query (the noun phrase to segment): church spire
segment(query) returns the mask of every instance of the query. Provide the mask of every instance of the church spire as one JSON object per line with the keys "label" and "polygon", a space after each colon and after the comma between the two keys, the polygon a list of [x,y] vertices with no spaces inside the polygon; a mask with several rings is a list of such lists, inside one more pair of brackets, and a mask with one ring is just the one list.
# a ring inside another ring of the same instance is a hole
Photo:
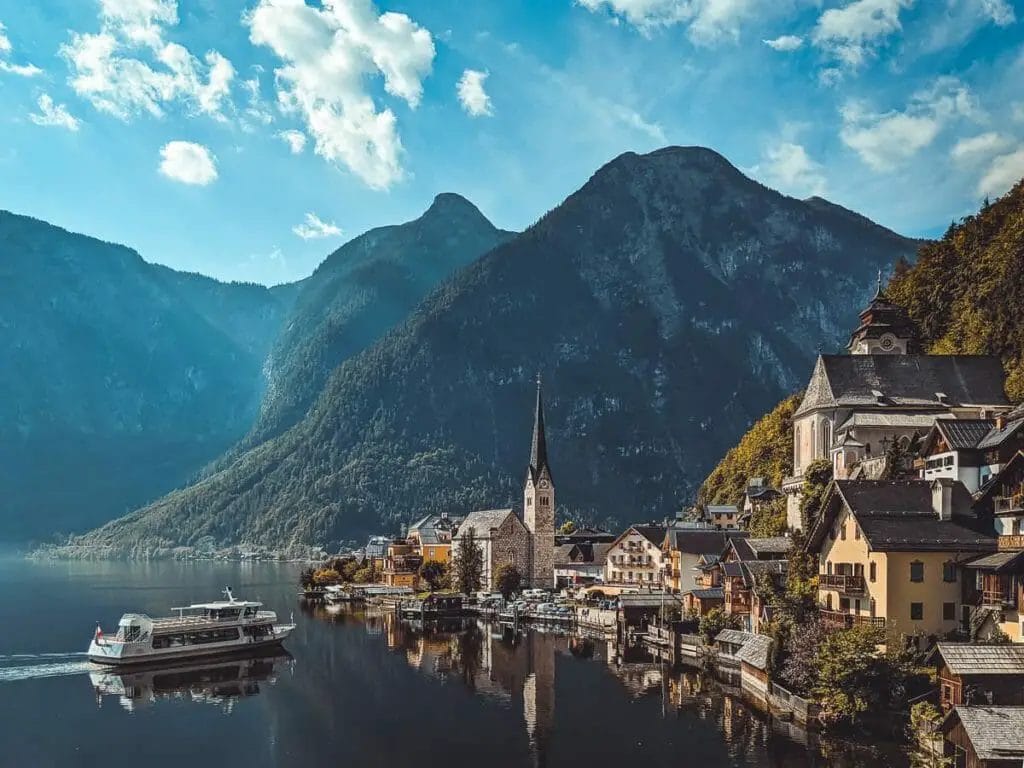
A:
{"label": "church spire", "polygon": [[548,463],[542,395],[542,386],[540,374],[538,372],[535,414],[529,470],[532,478],[536,480],[539,474],[546,469],[550,478],[550,470]]}

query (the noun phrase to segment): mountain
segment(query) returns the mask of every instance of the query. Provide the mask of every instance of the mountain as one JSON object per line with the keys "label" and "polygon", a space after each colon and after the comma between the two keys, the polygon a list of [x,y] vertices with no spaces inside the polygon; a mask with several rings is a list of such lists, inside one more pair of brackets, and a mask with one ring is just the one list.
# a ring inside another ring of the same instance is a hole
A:
{"label": "mountain", "polygon": [[179,485],[239,437],[253,421],[262,387],[261,365],[287,311],[286,288],[270,290],[261,286],[225,283],[147,263],[133,250],[67,231],[35,219],[0,210],[0,422],[0,541],[52,536],[55,531],[85,530],[154,498]]}
{"label": "mountain", "polygon": [[494,227],[473,204],[457,194],[446,193],[437,196],[427,211],[413,222],[371,230],[349,242],[330,255],[302,285],[291,312],[267,362],[268,386],[258,420],[231,456],[281,433],[301,419],[322,389],[329,375],[341,362],[366,348],[408,315],[439,282],[513,235]]}
{"label": "mountain", "polygon": [[852,317],[872,293],[876,271],[914,254],[916,244],[830,203],[790,199],[749,179],[719,155],[707,149],[671,147],[645,155],[626,153],[600,169],[583,187],[523,233],[489,252],[440,286],[396,329],[334,370],[312,408],[291,429],[243,454],[206,478],[75,541],[111,553],[151,555],[175,544],[206,545],[242,541],[280,547],[293,542],[334,545],[441,508],[456,513],[514,503],[519,495],[528,446],[534,376],[543,373],[548,414],[548,445],[562,513],[616,524],[669,514],[693,496],[712,463],[768,408],[802,384],[817,351],[841,348]]}
{"label": "mountain", "polygon": [[[1000,356],[1007,375],[1006,392],[1012,402],[1024,401],[1024,314],[1020,312],[1024,299],[1024,180],[994,203],[986,203],[979,212],[951,225],[941,239],[923,244],[913,265],[899,260],[885,292],[888,297],[907,309],[917,327],[927,351],[933,354],[990,354]],[[705,503],[736,503],[741,497],[747,476],[766,476],[777,484],[791,468],[792,434],[791,415],[799,403],[799,395],[790,396],[755,424],[725,455],[705,481],[698,498]]]}

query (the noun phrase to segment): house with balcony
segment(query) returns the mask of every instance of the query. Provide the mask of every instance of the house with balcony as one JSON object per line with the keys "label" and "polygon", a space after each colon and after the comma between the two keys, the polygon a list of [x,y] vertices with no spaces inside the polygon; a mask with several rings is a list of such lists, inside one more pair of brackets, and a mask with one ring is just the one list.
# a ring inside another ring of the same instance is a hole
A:
{"label": "house with balcony", "polygon": [[740,526],[741,511],[737,505],[709,505],[706,509],[706,518],[713,528],[717,530],[737,530]]}
{"label": "house with balcony", "polygon": [[422,558],[424,562],[432,560],[446,564],[450,560],[453,534],[458,528],[461,518],[452,518],[446,511],[439,514],[425,516],[409,527],[407,534],[407,540]]}
{"label": "house with balcony", "polygon": [[821,514],[807,538],[805,548],[819,559],[819,613],[827,626],[841,629],[864,623],[884,628],[887,635],[938,636],[960,631],[970,619],[972,606],[965,603],[962,575],[965,564],[997,549],[990,522],[974,513],[971,496],[963,483],[944,478],[928,482],[924,480],[834,480],[826,493]]}
{"label": "house with balcony", "polygon": [[719,573],[723,592],[723,606],[725,614],[738,617],[747,630],[752,631],[762,623],[764,601],[759,593],[760,580],[766,576],[779,584],[785,575],[788,564],[787,557],[793,541],[787,537],[754,538],[748,537],[730,538],[716,569]]}
{"label": "house with balcony", "polygon": [[630,526],[612,542],[606,553],[605,572],[605,581],[609,583],[642,587],[654,590],[662,590],[666,557],[662,548],[665,538],[667,527],[663,525],[649,524]]}
{"label": "house with balcony", "polygon": [[598,543],[576,542],[574,543],[556,544],[554,548],[554,573],[556,589],[572,586],[590,585],[604,580],[606,562],[611,543]]}
{"label": "house with balcony", "polygon": [[1024,447],[1024,410],[1019,406],[1009,413],[999,413],[989,419],[938,419],[923,441],[916,466],[922,478],[928,480],[945,477],[963,482],[972,494],[984,489]]}
{"label": "house with balcony", "polygon": [[663,583],[666,590],[676,593],[684,593],[698,587],[697,580],[701,573],[698,569],[698,563],[702,557],[719,556],[724,550],[731,537],[746,538],[748,534],[742,531],[681,528],[673,526],[667,529],[662,546],[665,569],[663,576]]}
{"label": "house with balcony", "polygon": [[419,588],[419,571],[423,561],[414,544],[407,539],[397,539],[389,542],[385,551],[382,573],[383,583],[389,587],[408,587],[414,590]]}

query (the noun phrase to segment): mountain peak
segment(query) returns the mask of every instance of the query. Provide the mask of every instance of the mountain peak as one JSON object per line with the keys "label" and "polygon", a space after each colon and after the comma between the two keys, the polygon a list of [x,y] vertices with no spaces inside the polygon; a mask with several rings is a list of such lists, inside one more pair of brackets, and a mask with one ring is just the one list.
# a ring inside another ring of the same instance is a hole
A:
{"label": "mountain peak", "polygon": [[442,218],[446,219],[470,217],[477,218],[490,222],[474,204],[464,197],[456,193],[448,192],[443,192],[436,195],[431,204],[421,217],[421,219],[434,218]]}

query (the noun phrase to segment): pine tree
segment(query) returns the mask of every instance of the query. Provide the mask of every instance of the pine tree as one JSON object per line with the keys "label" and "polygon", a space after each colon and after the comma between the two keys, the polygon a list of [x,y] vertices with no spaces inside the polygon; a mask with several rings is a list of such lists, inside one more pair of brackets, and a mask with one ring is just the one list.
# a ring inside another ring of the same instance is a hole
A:
{"label": "pine tree", "polygon": [[481,548],[475,541],[475,529],[470,527],[467,532],[459,541],[455,566],[455,585],[462,594],[470,595],[477,591],[481,588],[483,569],[483,553]]}

